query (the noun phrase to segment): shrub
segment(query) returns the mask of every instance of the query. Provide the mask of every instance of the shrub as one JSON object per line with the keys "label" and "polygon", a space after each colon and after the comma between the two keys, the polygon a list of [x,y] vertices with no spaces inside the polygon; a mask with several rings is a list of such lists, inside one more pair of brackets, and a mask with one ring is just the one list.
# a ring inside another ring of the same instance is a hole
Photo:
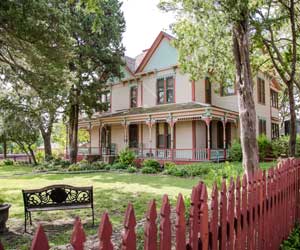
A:
{"label": "shrub", "polygon": [[272,154],[274,158],[277,158],[281,156],[286,156],[288,155],[289,147],[289,138],[287,137],[281,137],[279,138],[271,141]]}
{"label": "shrub", "polygon": [[269,157],[272,151],[272,147],[271,142],[267,137],[266,135],[262,134],[257,139],[259,151],[259,158],[262,162],[268,155]]}
{"label": "shrub", "polygon": [[127,170],[128,172],[129,173],[136,173],[137,172],[137,168],[136,168],[132,166],[130,166],[130,168],[129,166]]}
{"label": "shrub", "polygon": [[283,242],[280,249],[285,250],[291,250],[300,249],[300,228],[298,224],[289,236],[287,240],[283,241]]}
{"label": "shrub", "polygon": [[242,161],[242,150],[240,142],[238,140],[234,140],[229,150],[229,157],[231,161]]}
{"label": "shrub", "polygon": [[120,170],[124,170],[128,168],[128,165],[125,164],[120,162],[116,162],[118,163],[114,163],[111,167],[110,169]]}
{"label": "shrub", "polygon": [[3,162],[3,165],[7,166],[11,166],[14,165],[14,161],[10,159],[5,159],[1,162]]}
{"label": "shrub", "polygon": [[107,164],[105,167],[106,172],[107,171],[110,171],[112,167],[112,165],[111,164]]}
{"label": "shrub", "polygon": [[39,151],[35,153],[35,156],[38,163],[40,163],[44,162],[44,160],[45,156],[43,151]]}
{"label": "shrub", "polygon": [[98,170],[104,170],[105,169],[107,164],[101,161],[95,161],[97,162],[93,162],[91,165],[93,169]]}
{"label": "shrub", "polygon": [[149,160],[145,160],[142,165],[142,168],[146,168],[146,167],[155,169],[157,173],[158,172],[161,171],[161,167],[158,161],[151,159],[147,159]]}
{"label": "shrub", "polygon": [[165,162],[164,165],[164,170],[166,171],[176,168],[176,164],[172,162]]}
{"label": "shrub", "polygon": [[136,158],[134,152],[130,150],[127,148],[123,150],[119,153],[119,162],[122,164],[127,166],[126,169],[129,165],[133,165],[135,158]]}
{"label": "shrub", "polygon": [[154,174],[158,172],[155,168],[151,167],[147,166],[149,167],[143,167],[141,170],[142,173],[145,174]]}
{"label": "shrub", "polygon": [[78,164],[72,164],[68,167],[68,171],[81,171],[82,169],[80,165]]}

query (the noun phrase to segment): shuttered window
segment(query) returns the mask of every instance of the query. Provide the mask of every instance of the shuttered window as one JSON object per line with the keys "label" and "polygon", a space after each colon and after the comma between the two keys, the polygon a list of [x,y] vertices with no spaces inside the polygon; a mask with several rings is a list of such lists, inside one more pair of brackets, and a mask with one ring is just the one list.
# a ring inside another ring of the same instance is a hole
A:
{"label": "shuttered window", "polygon": [[266,120],[262,119],[259,119],[259,135],[265,134],[266,136]]}
{"label": "shuttered window", "polygon": [[138,92],[137,86],[134,86],[130,88],[130,106],[131,108],[136,107],[137,107],[137,94],[138,96],[137,90]]}
{"label": "shuttered window", "polygon": [[270,91],[271,97],[271,103],[272,107],[273,107],[278,109],[279,105],[278,104],[278,93],[275,91],[271,89],[271,93]]}
{"label": "shuttered window", "polygon": [[265,104],[265,81],[263,79],[259,78],[257,80],[257,84],[258,98],[258,102],[261,104]]}

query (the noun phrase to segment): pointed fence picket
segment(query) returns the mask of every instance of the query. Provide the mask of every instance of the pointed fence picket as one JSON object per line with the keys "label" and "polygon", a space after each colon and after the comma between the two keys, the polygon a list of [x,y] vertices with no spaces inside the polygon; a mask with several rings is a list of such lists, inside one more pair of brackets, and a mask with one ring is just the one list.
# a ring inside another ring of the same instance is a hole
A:
{"label": "pointed fence picket", "polygon": [[[172,217],[170,201],[167,195],[163,196],[159,217],[158,219],[155,199],[149,203],[144,228],[144,250],[169,250],[173,249],[180,250],[188,249],[211,250],[257,250],[264,249],[268,250],[278,249],[282,241],[288,237],[296,222],[300,222],[300,159],[285,159],[277,167],[264,172],[259,170],[247,180],[246,175],[235,180],[231,177],[228,188],[224,179],[219,192],[217,185],[213,186],[210,200],[208,196],[206,186],[202,181],[192,189],[188,221],[186,218],[184,197],[179,193],[175,210],[175,218]],[[124,230],[119,245],[112,245],[112,226],[107,212],[103,213],[98,232],[100,250],[110,250],[114,249],[133,250],[137,250],[136,220],[132,204],[128,204],[124,219]],[[76,218],[70,242],[74,250],[83,250],[86,238],[80,218]],[[31,250],[49,250],[49,245],[47,237],[41,225],[39,225],[32,241]],[[172,223],[174,223],[174,231],[172,235]],[[0,241],[0,250],[4,249]],[[158,230],[158,220],[160,225]]]}

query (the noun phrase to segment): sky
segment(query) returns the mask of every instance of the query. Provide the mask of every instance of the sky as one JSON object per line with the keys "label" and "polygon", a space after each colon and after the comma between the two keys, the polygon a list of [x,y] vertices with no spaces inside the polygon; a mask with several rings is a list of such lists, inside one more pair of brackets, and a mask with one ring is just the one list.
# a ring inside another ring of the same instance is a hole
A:
{"label": "sky", "polygon": [[165,13],[159,10],[157,7],[159,0],[123,0],[123,4],[122,9],[124,13],[126,24],[126,30],[123,36],[123,43],[126,49],[126,56],[134,57],[141,53],[144,49],[148,49],[154,41],[154,40],[161,30],[165,31],[169,31],[169,25],[175,21],[174,15],[170,13]]}

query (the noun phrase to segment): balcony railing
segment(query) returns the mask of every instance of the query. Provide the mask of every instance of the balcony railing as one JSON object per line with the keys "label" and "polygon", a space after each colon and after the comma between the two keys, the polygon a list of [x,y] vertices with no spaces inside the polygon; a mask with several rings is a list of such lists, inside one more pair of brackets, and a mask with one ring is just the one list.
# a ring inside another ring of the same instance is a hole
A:
{"label": "balcony railing", "polygon": [[[210,160],[215,161],[221,161],[225,160],[228,156],[228,150],[220,149],[210,149],[205,148],[193,149],[170,149],[148,148],[130,148],[130,150],[134,152],[137,158],[144,159],[150,158],[158,160],[169,161],[206,161]],[[113,147],[101,147],[103,148],[95,147],[88,148],[78,148],[78,155],[117,155],[117,150]]]}

